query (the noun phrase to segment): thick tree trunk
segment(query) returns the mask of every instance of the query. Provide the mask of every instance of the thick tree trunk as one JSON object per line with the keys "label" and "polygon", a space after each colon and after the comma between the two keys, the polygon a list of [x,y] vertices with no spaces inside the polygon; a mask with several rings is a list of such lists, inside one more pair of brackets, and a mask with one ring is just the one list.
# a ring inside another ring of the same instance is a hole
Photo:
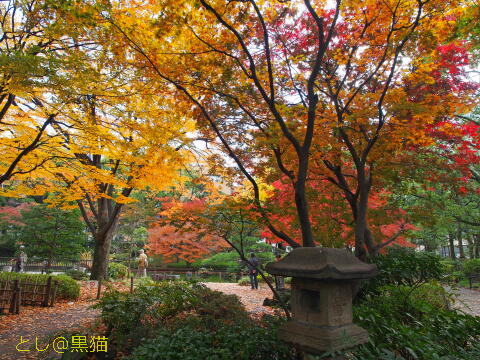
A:
{"label": "thick tree trunk", "polygon": [[454,237],[452,233],[449,233],[448,235],[450,251],[450,255],[451,259],[456,259],[454,243]]}
{"label": "thick tree trunk", "polygon": [[108,228],[108,224],[104,224],[104,226],[98,230],[94,236],[95,243],[94,248],[93,260],[91,274],[90,278],[93,280],[105,279],[107,277],[108,265],[108,260],[110,252],[111,244],[114,235],[118,224],[119,216],[118,216]]}
{"label": "thick tree trunk", "polygon": [[109,233],[97,233],[95,236],[95,241],[91,274],[91,280],[98,280],[107,278],[108,263],[108,259],[110,251],[111,241],[113,237],[113,233],[107,232]]}

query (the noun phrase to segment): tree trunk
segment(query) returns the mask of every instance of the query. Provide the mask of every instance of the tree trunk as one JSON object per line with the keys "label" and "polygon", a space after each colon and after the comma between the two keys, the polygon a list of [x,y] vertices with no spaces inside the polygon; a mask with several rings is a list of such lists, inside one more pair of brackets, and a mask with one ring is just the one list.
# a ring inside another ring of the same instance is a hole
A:
{"label": "tree trunk", "polygon": [[474,247],[473,236],[471,234],[467,234],[467,239],[466,237],[468,244],[468,250],[469,258],[472,259],[474,258]]}
{"label": "tree trunk", "polygon": [[454,237],[452,233],[449,233],[448,238],[449,239],[450,255],[451,259],[456,259],[454,244]]}
{"label": "tree trunk", "polygon": [[[368,230],[367,223],[368,198],[369,194],[369,184],[365,173],[365,169],[364,165],[357,165],[357,170],[358,188],[359,194],[357,204],[357,216],[355,220],[355,256],[361,260],[365,262],[367,253],[365,248],[366,244],[366,238],[365,236]],[[373,251],[373,246],[370,251]]]}
{"label": "tree trunk", "polygon": [[475,234],[474,237],[474,257],[476,258],[480,258],[480,236],[479,234]]}
{"label": "tree trunk", "polygon": [[105,233],[99,232],[95,236],[95,241],[91,274],[91,279],[96,280],[105,279],[107,275],[108,265],[108,259],[110,251],[111,242],[114,234],[110,232]]}
{"label": "tree trunk", "polygon": [[108,264],[108,260],[110,252],[111,243],[117,227],[119,217],[117,217],[110,226],[106,224],[101,228],[97,231],[94,237],[95,243],[94,247],[93,260],[91,274],[90,278],[93,280],[98,280],[107,278]]}
{"label": "tree trunk", "polygon": [[305,247],[315,247],[315,243],[313,238],[313,234],[309,214],[308,203],[305,190],[306,182],[306,178],[308,167],[308,156],[304,156],[299,158],[299,169],[297,179],[295,183],[295,201],[299,222],[301,228],[302,236],[302,245]]}
{"label": "tree trunk", "polygon": [[457,234],[457,238],[459,251],[459,255],[461,259],[465,259],[465,256],[463,244],[462,232],[461,228],[458,228]]}

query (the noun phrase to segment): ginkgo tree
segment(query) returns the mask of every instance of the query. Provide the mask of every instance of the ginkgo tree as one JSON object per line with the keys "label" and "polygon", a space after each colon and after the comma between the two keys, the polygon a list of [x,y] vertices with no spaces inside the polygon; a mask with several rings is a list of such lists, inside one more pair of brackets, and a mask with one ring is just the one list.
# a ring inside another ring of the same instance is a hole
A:
{"label": "ginkgo tree", "polygon": [[[390,171],[395,171],[395,158],[414,146],[431,147],[430,128],[446,128],[449,119],[466,112],[474,105],[475,84],[471,84],[465,76],[469,50],[469,43],[450,43],[459,21],[474,5],[467,1],[408,0],[366,1],[247,1],[224,2],[215,0],[179,1],[164,0],[151,3],[133,1],[119,6],[108,19],[116,30],[118,41],[136,52],[135,61],[141,74],[173,87],[185,104],[183,110],[196,117],[201,133],[213,146],[217,145],[234,162],[239,174],[247,179],[255,194],[256,206],[270,232],[292,246],[313,246],[322,240],[313,233],[307,188],[314,161],[318,173],[342,191],[354,221],[355,254],[363,259],[367,251],[374,255],[378,248],[368,224],[368,213],[372,184],[380,169],[390,166]],[[273,224],[259,197],[259,181],[272,173],[288,178],[293,188],[293,199],[301,232],[301,242],[296,241],[281,228]],[[453,52],[464,54],[459,58],[445,59]],[[458,71],[449,71],[452,61]]]}

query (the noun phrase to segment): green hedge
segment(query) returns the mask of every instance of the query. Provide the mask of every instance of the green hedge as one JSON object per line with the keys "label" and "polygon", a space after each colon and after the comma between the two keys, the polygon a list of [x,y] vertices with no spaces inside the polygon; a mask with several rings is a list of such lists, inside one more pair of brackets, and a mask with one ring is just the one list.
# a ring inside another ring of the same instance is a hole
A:
{"label": "green hedge", "polygon": [[128,267],[120,263],[115,263],[111,262],[108,266],[108,273],[109,277],[116,280],[117,279],[123,279],[127,277],[128,273]]}
{"label": "green hedge", "polygon": [[[59,286],[57,290],[57,298],[67,300],[76,300],[80,295],[80,287],[78,283],[72,278],[67,275],[62,274],[58,275],[52,275],[53,279],[59,281]],[[12,280],[18,279],[22,281],[45,283],[50,275],[46,274],[37,274],[15,273],[0,272],[0,279],[5,280],[8,278]]]}

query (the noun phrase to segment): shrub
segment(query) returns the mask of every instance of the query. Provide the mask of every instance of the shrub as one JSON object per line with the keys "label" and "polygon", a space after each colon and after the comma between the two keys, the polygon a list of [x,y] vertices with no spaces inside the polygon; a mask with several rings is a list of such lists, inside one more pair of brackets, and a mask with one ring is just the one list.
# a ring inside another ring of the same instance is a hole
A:
{"label": "shrub", "polygon": [[362,360],[386,359],[429,360],[463,360],[479,358],[480,354],[480,318],[446,309],[444,295],[438,284],[427,284],[419,287],[391,286],[384,287],[377,296],[370,296],[362,303],[354,307],[354,314],[355,322],[369,331],[370,342],[347,351],[349,359]]}
{"label": "shrub", "polygon": [[74,269],[70,269],[66,271],[65,270],[65,274],[71,277],[76,280],[86,280],[89,278],[88,274],[82,271]]}
{"label": "shrub", "polygon": [[[53,280],[57,280],[59,284],[58,286],[57,293],[56,292],[58,298],[66,300],[76,300],[80,295],[80,286],[74,279],[67,275],[60,274],[52,276]],[[51,275],[43,274],[36,274],[16,273],[12,273],[0,272],[0,279],[4,280],[9,279],[13,280],[17,279],[21,281],[30,282],[46,283],[48,278]]]}
{"label": "shrub", "polygon": [[218,319],[225,319],[231,321],[245,317],[247,313],[236,296],[213,291],[198,283],[182,281],[169,282],[165,281],[146,285],[139,285],[132,294],[112,291],[105,294],[96,307],[101,308],[101,316],[108,330],[108,334],[119,348],[124,347],[129,339],[134,346],[143,337],[151,337],[156,330],[176,321],[176,317],[189,313],[192,321],[202,321],[207,325]]}
{"label": "shrub", "polygon": [[[241,260],[240,255],[235,251],[224,251],[226,252],[221,252],[201,261],[199,266],[217,270],[223,270],[229,272],[238,272],[246,267]],[[270,245],[262,243],[251,246],[249,250],[255,251],[256,255],[259,260],[261,265],[264,266],[268,263],[274,261],[275,259]],[[245,255],[248,259],[249,255],[249,252],[245,252]]]}
{"label": "shrub", "polygon": [[[193,333],[198,334],[192,339],[203,339],[207,342],[199,351],[192,354],[196,359],[205,357],[197,355],[207,350],[211,340],[215,343],[214,350],[219,347],[221,352],[233,351],[234,347],[230,344],[217,344],[217,341],[229,341],[227,331],[237,338],[236,343],[253,345],[259,342],[272,343],[269,350],[282,346],[275,337],[267,339],[252,338],[252,334],[266,334],[272,326],[265,323],[259,325],[253,322],[236,295],[227,295],[220,292],[211,290],[198,283],[179,281],[173,282],[161,282],[150,285],[139,286],[132,294],[113,291],[106,294],[95,307],[101,308],[101,316],[107,328],[107,336],[112,340],[108,343],[112,351],[127,353],[133,348],[139,346],[136,358],[141,358],[149,356],[148,352],[151,347],[156,349],[151,353],[158,354],[169,341],[173,342],[170,353],[175,353],[176,346],[190,349],[194,341],[186,341],[184,335]],[[253,329],[249,337],[247,330],[243,330],[243,335],[234,335],[244,328]],[[145,341],[145,339],[156,337],[159,340]],[[179,350],[179,354],[183,354],[183,350]],[[237,351],[245,345],[240,345]],[[144,347],[148,350],[139,350]]]}
{"label": "shrub", "polygon": [[480,274],[480,259],[470,259],[463,262],[463,269],[464,273],[467,277],[476,274]]}
{"label": "shrub", "polygon": [[226,252],[221,252],[201,261],[200,265],[211,269],[222,270],[230,272],[236,272],[240,271],[242,266],[239,255],[234,251],[230,251]]}
{"label": "shrub", "polygon": [[110,263],[108,267],[108,276],[113,279],[124,279],[128,274],[128,267],[120,263]]}
{"label": "shrub", "polygon": [[69,276],[64,274],[54,276],[54,279],[59,281],[58,289],[57,294],[60,298],[67,300],[77,300],[80,295],[80,287],[78,283],[74,279]]}
{"label": "shrub", "polygon": [[[245,277],[241,277],[237,282],[238,285],[243,286],[250,286],[250,280],[249,276],[243,276]],[[259,283],[264,283],[265,281],[263,277],[259,275],[258,274],[257,279]],[[267,276],[267,279],[270,280],[271,283],[274,284],[275,280],[274,276]],[[291,278],[289,276],[288,278],[284,278],[285,282],[285,284],[289,284],[291,282]]]}
{"label": "shrub", "polygon": [[360,295],[363,297],[369,293],[374,293],[384,286],[390,285],[403,286],[401,285],[412,286],[420,285],[433,280],[440,280],[444,278],[446,273],[445,265],[444,267],[439,256],[435,254],[424,252],[418,252],[411,248],[399,247],[390,247],[386,253],[370,259],[372,263],[376,264],[378,268],[378,274],[374,277],[364,282],[362,291]]}
{"label": "shrub", "polygon": [[191,268],[192,266],[192,264],[185,261],[178,261],[180,262],[172,263],[168,263],[165,265],[169,268]]}
{"label": "shrub", "polygon": [[248,276],[243,276],[245,277],[241,277],[238,281],[237,284],[241,286],[250,286],[250,280]]}
{"label": "shrub", "polygon": [[136,349],[128,359],[133,360],[152,360],[156,359],[169,360],[225,359],[252,360],[288,360],[292,359],[291,349],[277,339],[277,326],[270,324],[261,325],[252,322],[248,324],[233,324],[229,326],[223,326],[214,331],[202,330],[190,325],[180,326],[174,330],[162,329],[154,339],[148,340]]}

